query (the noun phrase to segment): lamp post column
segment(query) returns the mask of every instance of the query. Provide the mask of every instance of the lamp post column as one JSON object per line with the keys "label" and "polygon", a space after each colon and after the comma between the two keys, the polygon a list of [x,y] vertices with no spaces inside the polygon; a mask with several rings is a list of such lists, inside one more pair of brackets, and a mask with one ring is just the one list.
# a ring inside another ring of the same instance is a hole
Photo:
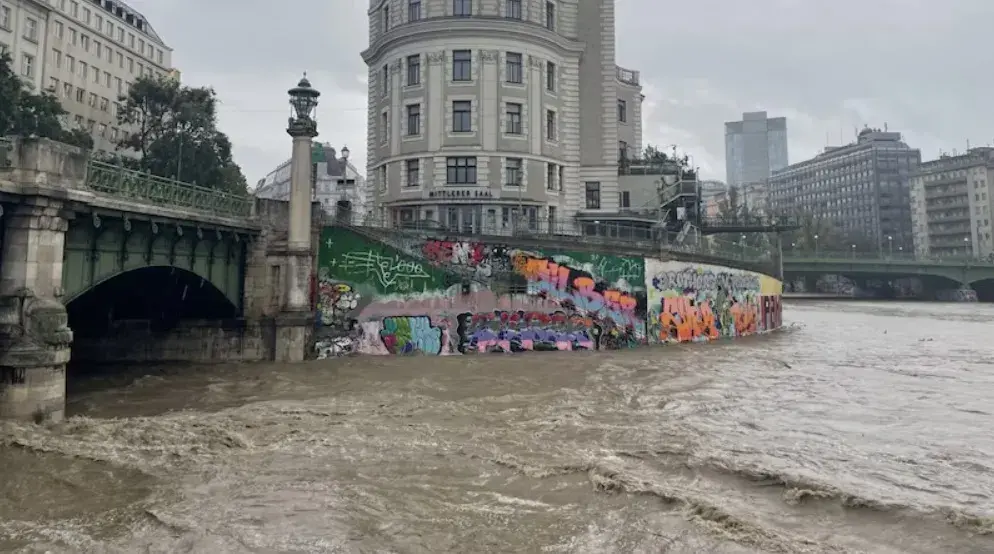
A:
{"label": "lamp post column", "polygon": [[312,87],[305,76],[289,93],[292,112],[288,122],[287,132],[292,138],[291,172],[284,305],[278,326],[276,356],[277,361],[292,362],[303,361],[309,348],[314,315],[310,301],[310,297],[314,252],[312,241],[312,230],[311,205],[312,201],[311,158],[312,139],[318,135],[314,113],[320,93]]}

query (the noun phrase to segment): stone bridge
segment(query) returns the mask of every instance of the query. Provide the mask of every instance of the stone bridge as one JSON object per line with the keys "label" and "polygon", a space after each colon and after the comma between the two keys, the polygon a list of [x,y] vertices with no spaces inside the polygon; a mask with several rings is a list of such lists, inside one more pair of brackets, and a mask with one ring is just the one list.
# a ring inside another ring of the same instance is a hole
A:
{"label": "stone bridge", "polygon": [[784,256],[784,272],[787,280],[800,278],[809,280],[825,274],[840,275],[858,281],[875,280],[890,281],[901,278],[919,277],[931,292],[950,289],[975,289],[982,300],[994,301],[994,262],[972,259],[923,259],[901,256],[868,258],[841,254],[824,254],[801,256]]}
{"label": "stone bridge", "polygon": [[288,204],[223,192],[151,176],[91,160],[84,150],[44,139],[14,139],[0,172],[0,417],[59,419],[63,414],[67,362],[83,369],[91,362],[200,361],[231,361],[293,358],[292,350],[309,351],[309,338],[289,345],[284,328],[312,328],[313,313],[285,313]]}

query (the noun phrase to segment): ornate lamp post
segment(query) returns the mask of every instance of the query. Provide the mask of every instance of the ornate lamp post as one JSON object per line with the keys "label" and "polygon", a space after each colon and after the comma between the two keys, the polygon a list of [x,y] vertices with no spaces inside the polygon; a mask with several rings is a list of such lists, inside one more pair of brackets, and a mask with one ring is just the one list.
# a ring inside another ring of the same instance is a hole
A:
{"label": "ornate lamp post", "polygon": [[313,310],[311,304],[311,289],[313,258],[311,205],[312,197],[312,139],[318,135],[314,113],[320,93],[311,86],[305,75],[296,86],[288,91],[292,111],[288,121],[287,133],[292,137],[292,143],[288,238],[287,242],[286,291],[283,313],[279,319],[277,360],[287,362],[303,361],[309,345],[310,332],[313,325]]}

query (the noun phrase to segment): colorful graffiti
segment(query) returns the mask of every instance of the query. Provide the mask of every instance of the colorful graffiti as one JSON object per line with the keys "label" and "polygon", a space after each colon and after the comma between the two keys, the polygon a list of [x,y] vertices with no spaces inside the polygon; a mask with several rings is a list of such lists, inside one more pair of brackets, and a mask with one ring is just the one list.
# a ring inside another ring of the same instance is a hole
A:
{"label": "colorful graffiti", "polygon": [[322,235],[317,284],[318,308],[317,350],[319,358],[356,354],[435,355],[626,349],[650,342],[688,342],[747,335],[780,326],[780,282],[754,273],[717,267],[583,252],[544,253],[505,245],[462,241],[400,239],[390,244],[341,228],[325,228]]}
{"label": "colorful graffiti", "polygon": [[645,261],[648,293],[647,329],[654,342],[685,342],[708,341],[726,337],[741,337],[780,327],[780,305],[781,283],[773,278],[751,272],[715,266],[673,261],[664,262],[650,259]]}

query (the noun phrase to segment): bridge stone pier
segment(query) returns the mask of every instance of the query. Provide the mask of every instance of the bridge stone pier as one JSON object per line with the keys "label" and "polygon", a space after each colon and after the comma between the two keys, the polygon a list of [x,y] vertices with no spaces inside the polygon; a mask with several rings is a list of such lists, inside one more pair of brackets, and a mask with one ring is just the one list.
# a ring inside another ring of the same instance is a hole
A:
{"label": "bridge stone pier", "polygon": [[[284,360],[300,359],[302,352],[311,352],[312,315],[286,312],[285,292],[290,252],[286,243],[289,212],[288,203],[233,195],[146,175],[90,160],[87,151],[44,139],[15,139],[11,157],[0,159],[0,417],[51,422],[64,418],[67,369],[94,363],[190,362]],[[315,205],[315,236],[322,225],[319,206]]]}

